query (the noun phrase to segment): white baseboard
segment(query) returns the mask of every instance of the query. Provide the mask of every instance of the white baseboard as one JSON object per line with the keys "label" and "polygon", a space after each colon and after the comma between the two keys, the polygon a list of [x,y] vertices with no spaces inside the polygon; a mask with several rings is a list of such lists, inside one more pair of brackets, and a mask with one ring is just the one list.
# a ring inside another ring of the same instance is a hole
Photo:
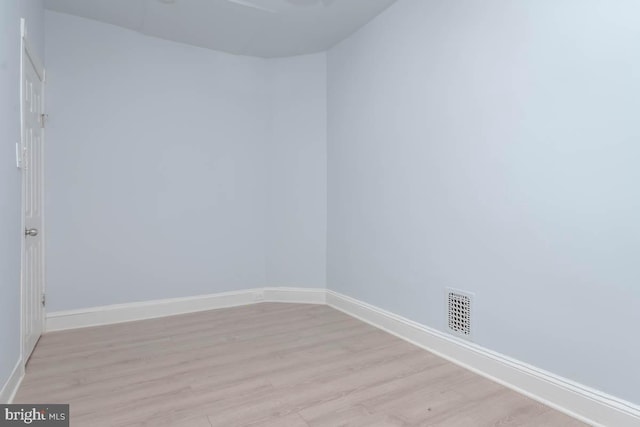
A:
{"label": "white baseboard", "polygon": [[299,288],[277,287],[268,287],[263,289],[263,295],[264,301],[271,302],[305,303],[306,304],[326,304],[326,289],[314,288]]}
{"label": "white baseboard", "polygon": [[345,313],[401,338],[468,369],[578,419],[595,426],[618,427],[640,427],[640,407],[596,390],[576,383],[540,369],[460,339],[336,292],[327,290],[327,304]]}
{"label": "white baseboard", "polygon": [[24,367],[21,361],[22,360],[18,360],[13,370],[2,389],[0,391],[0,404],[8,404],[12,403],[14,398],[21,383],[24,377]]}
{"label": "white baseboard", "polygon": [[47,314],[46,323],[46,332],[112,324],[210,310],[251,304],[259,302],[287,302],[325,304],[326,289],[292,288],[258,288],[252,289],[198,296],[147,301],[142,302],[93,307],[85,309],[54,312]]}

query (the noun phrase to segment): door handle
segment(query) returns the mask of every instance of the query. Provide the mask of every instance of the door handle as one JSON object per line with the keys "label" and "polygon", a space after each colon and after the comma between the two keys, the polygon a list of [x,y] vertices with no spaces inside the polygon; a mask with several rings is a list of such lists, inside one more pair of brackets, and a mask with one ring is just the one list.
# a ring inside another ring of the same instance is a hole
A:
{"label": "door handle", "polygon": [[33,237],[37,236],[39,231],[35,228],[30,228],[32,229],[25,229],[25,236],[29,236]]}

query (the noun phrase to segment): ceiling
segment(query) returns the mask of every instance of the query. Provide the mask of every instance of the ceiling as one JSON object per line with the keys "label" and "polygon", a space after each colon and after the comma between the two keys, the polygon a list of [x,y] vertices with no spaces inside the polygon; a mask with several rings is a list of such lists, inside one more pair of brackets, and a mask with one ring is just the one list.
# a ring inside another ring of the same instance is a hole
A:
{"label": "ceiling", "polygon": [[264,57],[282,57],[319,52],[327,49],[347,37],[391,5],[396,0],[45,0],[46,9],[101,21],[134,30],[147,35],[236,54]]}

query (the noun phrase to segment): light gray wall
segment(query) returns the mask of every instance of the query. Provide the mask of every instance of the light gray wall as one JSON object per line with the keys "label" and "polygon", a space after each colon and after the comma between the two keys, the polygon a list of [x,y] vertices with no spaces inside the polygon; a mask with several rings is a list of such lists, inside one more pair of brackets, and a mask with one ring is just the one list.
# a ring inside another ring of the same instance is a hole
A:
{"label": "light gray wall", "polygon": [[[279,76],[281,68],[268,60],[224,54],[148,37],[117,27],[67,15],[46,12],[48,76],[47,184],[48,261],[47,280],[50,311],[212,293],[270,285],[272,279],[300,286],[325,285],[319,271],[324,269],[324,233],[320,229],[327,203],[318,206],[323,212],[306,219],[307,212],[315,210],[322,196],[290,201],[304,191],[315,192],[326,173],[312,153],[325,150],[325,117],[316,112],[325,105],[324,97],[303,105],[301,96],[325,91],[324,66],[307,80],[306,72],[286,74],[294,79],[289,83]],[[272,142],[297,145],[301,154],[295,167],[305,172],[296,187],[279,188],[270,178],[271,171],[279,171],[276,180],[290,169],[289,159],[271,155]],[[316,130],[306,136],[282,131],[280,118],[294,105],[300,108],[296,118]],[[296,251],[301,267],[288,277],[266,272],[279,271],[272,256]],[[309,71],[324,55],[301,58],[298,66]],[[298,223],[316,227],[307,240],[297,234]],[[274,89],[290,92],[298,91],[305,82],[312,86],[295,95],[274,93]],[[273,229],[282,230],[282,250],[274,238]],[[287,218],[291,223],[268,224],[269,218]],[[288,209],[300,201],[301,210],[289,214]]]}
{"label": "light gray wall", "polygon": [[20,255],[22,234],[21,227],[21,189],[20,172],[15,165],[15,145],[20,139],[20,18],[26,19],[29,40],[35,53],[43,59],[44,49],[43,26],[43,7],[42,0],[2,0],[0,4],[0,97],[0,388],[1,390],[20,357]]}
{"label": "light gray wall", "polygon": [[218,292],[261,286],[265,280],[263,212],[265,208],[265,119],[264,64],[261,60],[218,53],[149,37],[118,27],[47,11],[46,20],[48,80],[47,104],[50,120],[47,132],[47,194],[46,201],[49,307],[50,311]]}
{"label": "light gray wall", "polygon": [[267,282],[272,286],[307,286],[324,288],[326,284],[326,54],[312,55],[269,60],[270,74],[269,86],[271,97],[270,109],[271,137],[268,153],[269,159],[269,193],[267,215]]}
{"label": "light gray wall", "polygon": [[328,53],[328,287],[444,331],[444,287],[451,286],[475,292],[475,337],[477,344],[640,404],[640,342],[636,328],[640,323],[640,167],[640,77],[640,3],[634,0],[491,0],[487,1],[403,0]]}

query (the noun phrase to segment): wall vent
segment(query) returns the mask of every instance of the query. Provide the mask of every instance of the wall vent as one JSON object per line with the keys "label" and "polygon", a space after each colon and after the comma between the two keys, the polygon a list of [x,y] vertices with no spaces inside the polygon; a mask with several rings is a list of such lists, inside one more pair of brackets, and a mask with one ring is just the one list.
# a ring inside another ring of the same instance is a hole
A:
{"label": "wall vent", "polygon": [[472,320],[473,294],[455,289],[446,288],[447,320],[447,328],[449,332],[467,339],[471,339],[472,335]]}

